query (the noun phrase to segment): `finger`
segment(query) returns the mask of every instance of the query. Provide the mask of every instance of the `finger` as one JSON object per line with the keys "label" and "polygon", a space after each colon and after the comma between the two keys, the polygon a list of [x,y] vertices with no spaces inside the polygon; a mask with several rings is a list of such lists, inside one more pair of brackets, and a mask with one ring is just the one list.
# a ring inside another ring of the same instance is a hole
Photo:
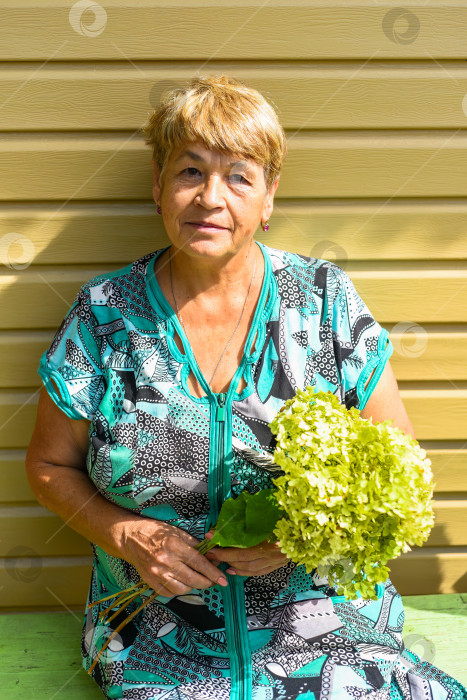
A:
{"label": "finger", "polygon": [[[193,582],[192,587],[205,588],[214,584],[227,585],[225,578],[219,569],[193,546],[188,544],[183,538],[177,538],[176,540],[168,542],[164,552],[159,559],[169,576],[171,571],[181,563],[185,565],[191,570],[197,572],[203,576],[202,583],[194,584]],[[182,576],[180,580],[185,580]],[[198,541],[193,538],[195,543]],[[190,581],[194,580],[191,577]]]}
{"label": "finger", "polygon": [[246,562],[245,561],[229,562],[230,566],[226,569],[226,573],[233,575],[261,575],[264,573],[272,571],[283,566],[287,563],[287,557],[283,555],[281,557],[267,558],[258,558],[258,559]]}
{"label": "finger", "polygon": [[[208,578],[191,569],[182,562],[177,562],[171,569],[158,572],[157,578],[156,587],[164,586],[166,590],[170,591],[170,595],[183,595],[188,593],[194,589],[204,589],[212,586],[214,582]],[[219,572],[218,581],[219,585],[228,585],[223,572]]]}
{"label": "finger", "polygon": [[245,576],[247,577],[256,576],[260,576],[265,575],[280,568],[285,564],[273,564],[275,565],[271,565],[254,570],[238,568],[234,570],[230,568],[225,571],[231,575]]}
{"label": "finger", "polygon": [[276,562],[285,561],[287,557],[280,550],[264,551],[262,549],[254,547],[256,548],[243,549],[229,548],[222,549],[214,555],[218,561],[225,561],[234,567],[251,563],[262,561],[263,565],[267,562]]}
{"label": "finger", "polygon": [[174,597],[175,593],[162,584],[158,584],[157,586],[153,587],[154,593],[155,591],[159,597],[159,595],[165,597],[170,598]]}
{"label": "finger", "polygon": [[237,561],[242,562],[253,561],[260,558],[272,559],[285,557],[278,544],[265,540],[259,544],[248,548],[228,547],[216,547],[206,554],[207,558],[211,553],[211,558],[214,557],[218,560],[230,562]]}
{"label": "finger", "polygon": [[[201,554],[195,549],[190,549],[184,561],[190,568],[198,572],[209,580],[208,586],[216,583],[220,583],[220,585],[227,585],[226,580],[222,572],[217,566],[219,562],[214,563],[205,556]],[[200,588],[202,586],[195,586]]]}
{"label": "finger", "polygon": [[[266,555],[255,547],[249,548],[231,548],[227,547],[225,548],[217,548],[211,551],[212,556],[218,560],[230,563],[239,562],[245,562],[254,561]],[[207,557],[210,553],[208,551]]]}

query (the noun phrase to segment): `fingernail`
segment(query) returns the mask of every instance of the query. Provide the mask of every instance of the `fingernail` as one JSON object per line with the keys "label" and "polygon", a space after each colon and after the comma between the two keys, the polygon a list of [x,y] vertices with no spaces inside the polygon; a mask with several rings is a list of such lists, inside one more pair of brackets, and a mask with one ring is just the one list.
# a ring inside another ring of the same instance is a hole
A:
{"label": "fingernail", "polygon": [[232,568],[228,568],[227,570],[226,568],[226,573],[230,574],[231,575],[235,575],[237,574],[236,570]]}
{"label": "fingernail", "polygon": [[229,585],[225,577],[224,576],[220,576],[217,581],[220,585],[225,586]]}

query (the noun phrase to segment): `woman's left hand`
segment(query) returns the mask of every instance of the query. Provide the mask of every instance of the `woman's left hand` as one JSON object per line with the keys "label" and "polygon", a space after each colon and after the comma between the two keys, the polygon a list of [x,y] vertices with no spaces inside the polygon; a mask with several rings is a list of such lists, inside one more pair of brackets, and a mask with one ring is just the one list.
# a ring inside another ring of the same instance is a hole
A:
{"label": "woman's left hand", "polygon": [[[232,575],[253,576],[260,576],[271,572],[285,565],[288,560],[287,556],[282,552],[278,544],[265,541],[255,546],[249,548],[221,547],[217,546],[208,552],[205,556],[210,559],[213,563],[226,562],[230,565],[226,572]],[[209,539],[211,532],[206,534]]]}

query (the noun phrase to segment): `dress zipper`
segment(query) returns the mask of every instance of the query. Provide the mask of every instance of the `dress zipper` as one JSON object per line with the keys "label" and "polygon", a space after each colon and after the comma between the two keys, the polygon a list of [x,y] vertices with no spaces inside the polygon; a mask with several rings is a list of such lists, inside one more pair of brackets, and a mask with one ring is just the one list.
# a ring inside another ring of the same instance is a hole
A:
{"label": "dress zipper", "polygon": [[225,421],[224,420],[225,402],[225,394],[221,393],[218,397],[218,403],[216,417],[216,421],[221,422]]}
{"label": "dress zipper", "polygon": [[[226,631],[234,651],[231,657],[231,700],[249,700],[251,696],[251,661],[248,651],[248,640],[246,630],[244,639],[241,631],[238,616],[245,608],[243,588],[243,582],[227,574],[228,582],[228,587],[222,590],[224,602],[226,621]],[[216,519],[228,490],[225,482],[227,477],[225,465],[225,448],[224,437],[226,413],[225,411],[226,395],[222,393],[218,395],[215,419],[216,431],[216,443],[218,459],[216,484],[217,510]],[[227,617],[232,627],[230,634],[227,630]]]}

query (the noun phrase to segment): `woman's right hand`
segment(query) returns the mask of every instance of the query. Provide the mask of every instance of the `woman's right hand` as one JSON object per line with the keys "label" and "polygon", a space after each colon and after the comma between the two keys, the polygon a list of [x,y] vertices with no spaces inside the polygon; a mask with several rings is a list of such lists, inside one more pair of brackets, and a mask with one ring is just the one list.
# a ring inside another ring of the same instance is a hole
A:
{"label": "woman's right hand", "polygon": [[140,520],[126,523],[123,531],[121,556],[135,566],[142,579],[158,594],[167,597],[186,594],[195,588],[204,589],[216,584],[226,587],[227,581],[223,573],[209,560],[195,549],[198,540],[185,531],[162,521],[144,518]]}

